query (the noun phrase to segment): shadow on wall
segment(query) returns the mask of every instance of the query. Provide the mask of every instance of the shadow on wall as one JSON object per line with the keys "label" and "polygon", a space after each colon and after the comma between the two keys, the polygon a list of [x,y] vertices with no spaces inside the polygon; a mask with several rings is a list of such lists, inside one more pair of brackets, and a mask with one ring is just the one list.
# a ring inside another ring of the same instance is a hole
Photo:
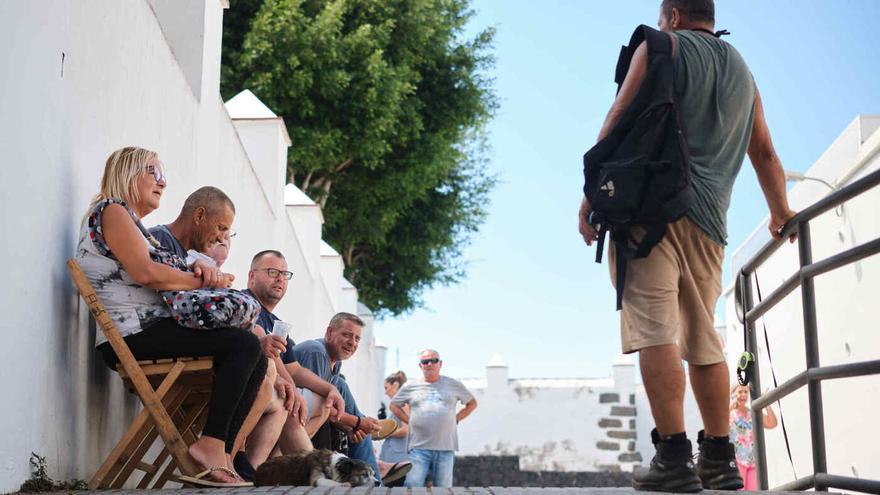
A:
{"label": "shadow on wall", "polygon": [[520,463],[518,456],[487,456],[456,456],[455,463],[453,486],[480,487],[631,487],[631,473],[616,471],[583,472],[563,471],[521,471],[519,467]]}

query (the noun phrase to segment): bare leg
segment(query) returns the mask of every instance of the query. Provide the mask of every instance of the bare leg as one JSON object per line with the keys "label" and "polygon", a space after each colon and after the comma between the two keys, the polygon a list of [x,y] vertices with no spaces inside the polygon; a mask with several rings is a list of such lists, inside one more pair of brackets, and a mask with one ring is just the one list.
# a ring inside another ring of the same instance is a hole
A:
{"label": "bare leg", "polygon": [[[233,444],[233,448],[230,457],[234,457],[236,453],[242,450],[247,439],[251,432],[255,427],[270,403],[273,399],[274,395],[274,385],[277,375],[277,371],[272,360],[268,360],[268,366],[266,374],[256,398],[250,411],[244,421]],[[230,464],[229,468],[233,470],[230,459]]]}
{"label": "bare leg", "polygon": [[670,344],[645,348],[639,351],[640,368],[644,384],[657,430],[661,436],[671,435],[685,431],[683,405],[685,381],[685,375],[677,345]]}
{"label": "bare leg", "polygon": [[246,455],[250,464],[255,468],[264,462],[270,455],[278,440],[287,417],[287,411],[285,411],[280,400],[277,399],[272,401],[263,416],[262,416],[246,442]]}
{"label": "bare leg", "polygon": [[727,436],[729,432],[729,395],[730,391],[729,372],[726,362],[709,365],[689,365],[689,373],[694,394],[700,410],[706,434],[710,436]]}
{"label": "bare leg", "polygon": [[300,423],[299,419],[289,414],[283,428],[278,443],[282,454],[290,454],[300,452],[308,452],[313,450],[313,446],[304,426]]}

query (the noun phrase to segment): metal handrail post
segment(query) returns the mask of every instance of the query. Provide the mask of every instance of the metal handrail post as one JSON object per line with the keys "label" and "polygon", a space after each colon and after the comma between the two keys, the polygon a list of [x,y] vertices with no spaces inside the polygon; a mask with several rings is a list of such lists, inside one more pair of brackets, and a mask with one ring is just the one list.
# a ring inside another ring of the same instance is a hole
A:
{"label": "metal handrail post", "polygon": [[[827,473],[823,407],[821,387],[821,381],[809,380],[807,385],[808,391],[813,463],[813,474],[823,474]],[[810,276],[802,275],[801,284],[806,366],[807,372],[814,368],[820,367],[817,326],[814,279]],[[812,256],[810,226],[808,222],[802,222],[798,224],[799,252],[799,259],[801,268],[812,264]],[[827,487],[821,486],[815,486],[816,491],[827,491]]]}
{"label": "metal handrail post", "polygon": [[[763,413],[760,409],[752,410],[752,419],[754,439],[754,444],[758,447],[753,449],[756,464],[759,489],[766,491],[769,487],[766,460],[765,440],[763,424]],[[757,362],[758,358],[758,349],[755,329],[756,321],[751,322],[745,317],[744,329],[746,333],[747,351],[752,353],[756,360],[749,382],[752,400],[759,398],[761,394],[761,387],[759,367]],[[740,272],[742,278],[744,316],[754,307],[754,303],[752,286],[753,274]]]}

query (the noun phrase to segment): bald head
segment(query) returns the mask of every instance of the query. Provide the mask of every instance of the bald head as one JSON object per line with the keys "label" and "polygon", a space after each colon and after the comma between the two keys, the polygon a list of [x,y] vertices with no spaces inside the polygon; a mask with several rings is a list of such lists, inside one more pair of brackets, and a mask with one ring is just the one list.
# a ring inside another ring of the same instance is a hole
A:
{"label": "bald head", "polygon": [[204,208],[209,215],[214,215],[222,211],[227,207],[235,214],[235,206],[231,199],[221,189],[211,186],[203,186],[189,195],[185,201],[180,214],[181,218],[190,216],[199,208]]}
{"label": "bald head", "polygon": [[188,196],[177,219],[168,226],[172,233],[180,242],[186,250],[192,249],[204,253],[212,246],[217,243],[227,242],[234,234],[231,230],[235,215],[235,207],[231,199],[221,189],[210,186],[205,186],[198,189]]}

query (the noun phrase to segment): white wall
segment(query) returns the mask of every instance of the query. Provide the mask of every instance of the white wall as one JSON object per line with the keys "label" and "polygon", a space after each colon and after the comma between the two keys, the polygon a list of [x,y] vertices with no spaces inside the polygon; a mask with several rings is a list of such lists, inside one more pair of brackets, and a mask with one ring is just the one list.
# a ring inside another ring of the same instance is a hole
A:
{"label": "white wall", "polygon": [[635,444],[636,440],[634,393],[634,367],[631,361],[626,361],[615,367],[612,377],[591,379],[566,378],[556,379],[508,379],[507,367],[494,360],[487,369],[487,379],[462,380],[479,402],[475,412],[459,425],[460,455],[519,455],[521,469],[537,471],[599,471],[611,469],[631,470],[641,457]]}
{"label": "white wall", "polygon": [[[826,365],[879,359],[880,355],[880,336],[875,312],[869,309],[877,304],[877,295],[880,290],[880,258],[875,256],[815,278],[820,363]],[[876,441],[876,425],[870,412],[880,409],[880,376],[828,381],[822,385],[823,391],[828,472],[835,474],[880,480],[880,442]],[[757,324],[762,387],[773,387],[763,332],[766,324],[775,371],[780,383],[805,370],[801,293],[799,289],[790,294]],[[880,168],[880,132],[876,132],[880,118],[859,116],[853,122],[806,173],[840,187]],[[830,211],[811,222],[813,257],[816,261],[880,236],[880,190],[876,188],[844,204],[841,212]],[[797,475],[804,476],[812,472],[810,432],[806,387],[781,401]],[[797,245],[785,245],[756,272],[765,297],[798,269]],[[786,452],[781,427],[766,432],[769,480],[771,487],[793,480],[794,474]],[[742,325],[736,320],[733,293],[729,288],[726,294],[728,358],[732,364],[742,351]],[[831,189],[817,182],[802,182],[792,188],[788,196],[794,209],[801,209],[826,195]],[[753,236],[738,248],[733,258],[733,274],[768,240],[766,220],[757,227]]]}
{"label": "white wall", "polygon": [[[145,219],[146,226],[172,221],[188,193],[203,185],[214,185],[229,193],[237,207],[236,236],[226,269],[237,276],[237,286],[244,287],[251,255],[269,247],[283,251],[296,275],[276,313],[294,324],[294,339],[319,337],[333,313],[341,309],[335,302],[345,299],[353,313],[358,308],[341,294],[341,278],[325,280],[319,250],[321,216],[314,205],[287,206],[282,185],[263,180],[256,167],[275,156],[282,168],[285,153],[279,151],[278,127],[249,134],[229,118],[218,91],[222,9],[220,0],[134,1],[98,0],[88,2],[42,0],[29,2],[0,2],[0,40],[5,48],[0,54],[0,182],[3,188],[0,222],[6,241],[0,244],[4,275],[2,289],[4,348],[0,374],[9,377],[3,389],[6,400],[0,411],[4,441],[0,445],[0,491],[14,491],[29,474],[28,458],[31,451],[46,456],[53,478],[89,478],[112,447],[139,406],[135,398],[123,392],[116,377],[104,367],[93,350],[94,330],[68,278],[64,261],[73,255],[80,221],[90,198],[96,193],[105,158],[120,146],[137,145],[158,151],[166,167],[168,185],[161,209]],[[248,155],[241,140],[268,138],[276,144],[261,157]],[[372,333],[352,363],[375,361]],[[378,387],[366,379],[353,391],[370,402]]]}

